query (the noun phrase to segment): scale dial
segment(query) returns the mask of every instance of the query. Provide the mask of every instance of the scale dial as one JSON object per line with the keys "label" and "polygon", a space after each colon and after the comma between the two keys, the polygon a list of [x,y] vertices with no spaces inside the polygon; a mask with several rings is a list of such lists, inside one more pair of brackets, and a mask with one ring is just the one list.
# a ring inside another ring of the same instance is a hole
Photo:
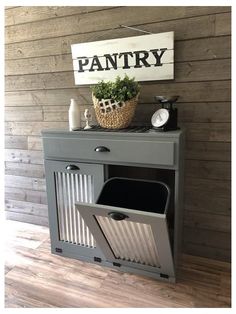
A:
{"label": "scale dial", "polygon": [[163,127],[161,126],[165,125],[169,118],[169,111],[167,109],[161,108],[162,109],[158,109],[153,115],[151,119],[151,122],[154,127]]}

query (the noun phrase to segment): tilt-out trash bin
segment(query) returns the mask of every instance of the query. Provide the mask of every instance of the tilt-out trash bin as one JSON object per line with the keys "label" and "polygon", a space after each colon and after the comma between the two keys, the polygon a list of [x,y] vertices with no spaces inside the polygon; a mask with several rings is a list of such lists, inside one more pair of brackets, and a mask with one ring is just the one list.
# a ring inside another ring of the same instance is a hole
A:
{"label": "tilt-out trash bin", "polygon": [[[121,269],[127,267],[134,268],[136,273],[142,274],[142,270],[151,270],[158,273],[161,278],[168,278],[174,276],[174,268],[168,226],[167,216],[170,199],[170,189],[164,182],[146,180],[122,178],[116,177],[106,181],[98,198],[96,204],[89,204],[77,203],[76,206],[80,214],[93,235],[96,242],[104,256],[104,260],[112,265]],[[95,261],[103,262],[102,258],[95,258]]]}

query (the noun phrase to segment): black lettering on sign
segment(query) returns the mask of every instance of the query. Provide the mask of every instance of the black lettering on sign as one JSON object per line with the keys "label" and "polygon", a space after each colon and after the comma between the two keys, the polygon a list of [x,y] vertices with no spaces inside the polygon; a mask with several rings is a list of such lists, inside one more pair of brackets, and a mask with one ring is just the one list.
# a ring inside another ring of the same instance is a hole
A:
{"label": "black lettering on sign", "polygon": [[[161,60],[167,48],[163,48],[159,49],[152,49],[149,51],[143,50],[131,52],[121,52],[121,53],[105,54],[103,56],[99,57],[95,54],[92,58],[84,57],[78,57],[79,68],[78,72],[85,72],[86,70],[90,72],[97,71],[109,70],[118,68],[117,61],[117,56],[123,63],[122,69],[128,69],[132,67],[137,68],[156,66],[162,66],[163,64]],[[149,59],[151,53],[155,59],[155,64],[148,62],[148,57]],[[104,69],[99,59],[105,58],[106,67]],[[129,65],[130,60],[135,56],[135,65],[133,66]]]}
{"label": "black lettering on sign", "polygon": [[149,67],[151,66],[146,60],[149,56],[149,55],[148,51],[142,50],[140,51],[134,51],[136,64],[135,64],[134,68],[140,68],[142,67],[142,63],[145,67]]}
{"label": "black lettering on sign", "polygon": [[119,58],[125,57],[124,58],[124,64],[122,68],[125,69],[131,68],[130,67],[128,63],[128,56],[129,56],[133,57],[133,53],[131,52],[123,52],[119,54]]}
{"label": "black lettering on sign", "polygon": [[[153,49],[149,51],[152,52],[152,53],[156,60],[156,62],[155,66],[162,66],[161,59],[164,53],[167,49],[168,48],[163,48],[161,49]],[[159,50],[161,51],[159,55],[158,52]]]}
{"label": "black lettering on sign", "polygon": [[117,57],[118,53],[113,53],[112,55],[108,54],[104,54],[104,56],[106,59],[106,66],[105,70],[110,70],[109,63],[110,63],[113,69],[117,69]]}
{"label": "black lettering on sign", "polygon": [[95,55],[93,58],[90,69],[89,68],[89,72],[95,71],[94,67],[98,67],[97,68],[96,70],[98,71],[102,71],[104,70],[99,60],[98,56]]}
{"label": "black lettering on sign", "polygon": [[79,57],[77,58],[78,60],[79,68],[78,72],[84,72],[85,70],[83,69],[87,64],[88,66],[89,60],[87,57]]}

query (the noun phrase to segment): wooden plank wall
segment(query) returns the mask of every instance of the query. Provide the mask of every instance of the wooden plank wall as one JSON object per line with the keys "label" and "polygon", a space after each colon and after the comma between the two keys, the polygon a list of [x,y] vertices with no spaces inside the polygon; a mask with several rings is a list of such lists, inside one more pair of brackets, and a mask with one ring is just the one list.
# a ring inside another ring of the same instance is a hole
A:
{"label": "wooden plank wall", "polygon": [[5,11],[6,30],[5,61],[6,76],[5,83],[6,92],[5,103],[6,135],[5,139],[6,155],[5,159],[6,173],[6,212],[8,218],[38,224],[47,225],[47,204],[40,132],[45,128],[68,128],[68,105],[71,98],[76,98],[81,105],[92,105],[91,93],[88,87],[76,87],[74,83],[70,47],[71,43],[77,43],[139,35],[142,33],[122,28],[120,23],[156,33],[175,30],[175,79],[171,81],[150,82],[142,84],[140,100],[134,123],[147,122],[157,107],[153,100],[155,95],[177,94],[181,96],[178,107],[180,124],[186,128],[187,136],[185,160],[186,168],[185,180],[184,245],[185,252],[225,260],[230,260],[230,139],[230,118],[231,76],[230,72],[231,34],[231,7],[98,7],[7,7]]}

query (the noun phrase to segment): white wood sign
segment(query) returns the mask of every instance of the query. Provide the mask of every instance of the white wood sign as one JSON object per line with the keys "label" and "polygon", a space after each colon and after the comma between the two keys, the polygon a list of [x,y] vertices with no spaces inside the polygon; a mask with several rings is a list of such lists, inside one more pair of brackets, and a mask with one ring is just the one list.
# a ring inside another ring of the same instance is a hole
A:
{"label": "white wood sign", "polygon": [[122,78],[126,74],[130,77],[135,77],[135,81],[143,81],[166,80],[174,78],[174,32],[164,32],[166,33],[152,34],[125,38],[100,41],[85,43],[71,45],[75,82],[76,85],[80,85],[95,84],[102,80],[106,81],[115,79],[118,75]]}

